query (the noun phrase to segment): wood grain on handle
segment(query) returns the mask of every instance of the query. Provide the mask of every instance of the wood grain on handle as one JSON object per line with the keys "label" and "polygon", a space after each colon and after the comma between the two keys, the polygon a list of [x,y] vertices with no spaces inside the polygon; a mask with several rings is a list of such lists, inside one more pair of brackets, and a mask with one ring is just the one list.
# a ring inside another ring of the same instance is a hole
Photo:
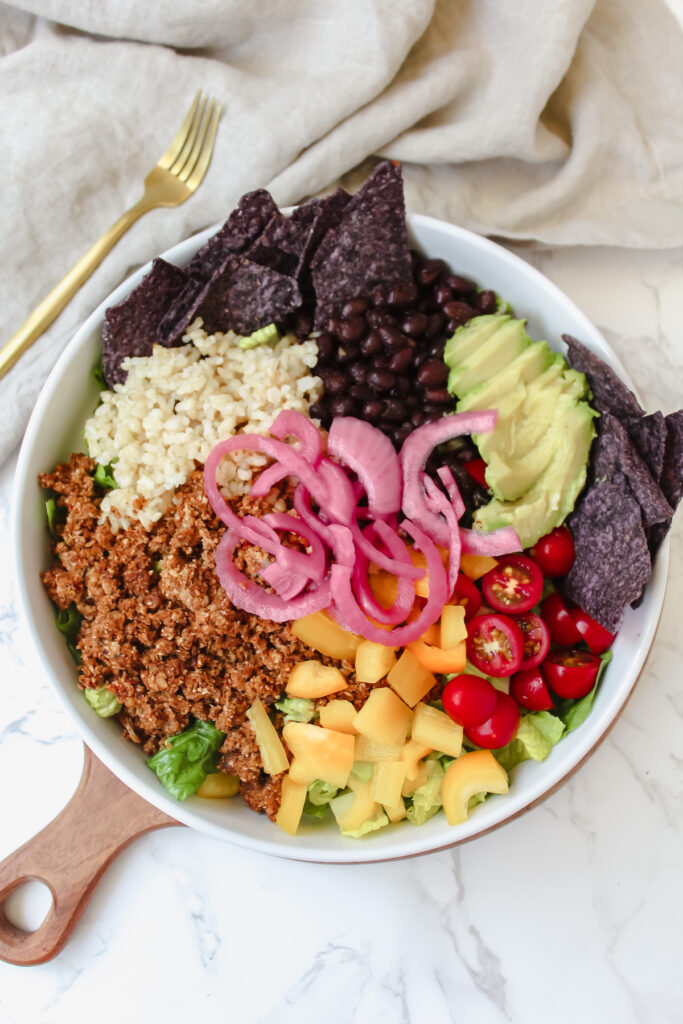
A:
{"label": "wood grain on handle", "polygon": [[[86,746],[83,774],[76,793],[62,812],[39,833],[0,863],[0,959],[16,965],[41,964],[57,955],[68,939],[106,869],[120,851],[137,837],[151,830],[181,824],[138,796],[106,768]],[[11,892],[26,882],[35,879],[47,885],[53,895],[53,904],[45,920],[35,932],[26,932],[11,924],[4,913],[4,903]]]}

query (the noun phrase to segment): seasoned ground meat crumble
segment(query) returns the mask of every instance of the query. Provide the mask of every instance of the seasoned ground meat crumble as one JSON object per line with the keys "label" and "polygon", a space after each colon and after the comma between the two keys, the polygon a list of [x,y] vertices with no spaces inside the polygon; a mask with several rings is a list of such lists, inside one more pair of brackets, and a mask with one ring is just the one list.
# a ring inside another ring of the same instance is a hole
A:
{"label": "seasoned ground meat crumble", "polygon": [[[183,731],[194,718],[211,721],[226,734],[219,767],[240,777],[242,797],[249,806],[274,817],[279,806],[281,776],[266,776],[246,711],[257,697],[268,707],[281,697],[290,671],[297,662],[315,657],[338,666],[350,683],[347,690],[334,694],[335,699],[350,699],[360,708],[372,687],[356,683],[352,662],[335,662],[316,654],[294,637],[288,625],[272,623],[234,608],[217,580],[214,564],[215,550],[224,530],[205,497],[200,466],[177,492],[173,506],[148,530],[136,521],[127,529],[114,533],[106,519],[100,523],[101,492],[93,482],[94,461],[83,454],[73,454],[69,462],[40,477],[40,485],[55,492],[58,501],[52,567],[41,577],[51,598],[61,610],[74,603],[84,619],[76,643],[82,657],[78,684],[83,688],[107,687],[124,706],[119,716],[126,737],[141,744],[147,754],[155,752],[165,738]],[[242,554],[240,569],[253,574],[263,562],[263,555],[253,548]],[[263,513],[263,503],[244,497],[234,506],[238,514]],[[276,728],[282,725],[282,715],[276,715]]]}

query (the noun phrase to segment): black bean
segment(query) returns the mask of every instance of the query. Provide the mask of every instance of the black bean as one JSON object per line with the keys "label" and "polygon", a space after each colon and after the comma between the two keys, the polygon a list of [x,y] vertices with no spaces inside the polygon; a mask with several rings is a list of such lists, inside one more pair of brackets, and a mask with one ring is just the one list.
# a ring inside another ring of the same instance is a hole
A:
{"label": "black bean", "polygon": [[309,414],[311,418],[320,419],[324,416],[326,409],[325,405],[324,400],[319,400],[311,405],[309,408]]}
{"label": "black bean", "polygon": [[334,417],[345,416],[352,416],[356,410],[356,404],[353,398],[348,395],[335,397],[329,403],[330,414]]}
{"label": "black bean", "polygon": [[389,369],[395,372],[401,373],[404,371],[411,365],[413,357],[413,349],[407,347],[397,351],[392,357],[389,363]]}
{"label": "black bean", "polygon": [[391,351],[395,351],[405,347],[410,346],[410,340],[396,328],[389,326],[380,326],[377,332],[382,340],[385,347]]}
{"label": "black bean", "polygon": [[430,355],[428,350],[424,349],[420,349],[414,354],[413,359],[413,366],[418,369],[421,366],[429,359]]}
{"label": "black bean", "polygon": [[293,332],[298,339],[306,339],[310,334],[313,327],[313,318],[311,313],[299,310],[294,317]]}
{"label": "black bean", "polygon": [[318,351],[318,360],[320,364],[324,364],[328,363],[333,359],[336,349],[336,344],[331,335],[327,332],[322,332],[316,340]]}
{"label": "black bean", "polygon": [[446,268],[443,260],[439,259],[431,259],[424,262],[417,272],[417,279],[419,284],[424,287],[428,287],[435,283],[443,274]]}
{"label": "black bean", "polygon": [[344,342],[339,344],[336,355],[336,363],[339,365],[344,365],[353,360],[356,359],[359,354],[360,350],[358,345],[350,342]]}
{"label": "black bean", "polygon": [[432,389],[427,389],[425,392],[425,400],[431,405],[448,405],[454,402],[453,396],[448,392],[447,388]]}
{"label": "black bean", "polygon": [[387,298],[387,304],[391,306],[403,309],[409,307],[416,301],[418,292],[416,285],[412,283],[402,285],[396,285],[388,291]]}
{"label": "black bean", "polygon": [[340,371],[330,371],[323,376],[324,390],[331,395],[342,395],[347,389],[349,382],[347,375]]}
{"label": "black bean", "polygon": [[384,286],[376,286],[372,291],[370,299],[372,306],[376,307],[385,306],[387,301],[387,293],[388,289]]}
{"label": "black bean", "polygon": [[449,286],[456,295],[470,295],[476,291],[476,286],[474,282],[457,274],[449,275],[444,282]]}
{"label": "black bean", "polygon": [[374,368],[379,369],[384,369],[388,368],[390,357],[383,353],[377,355],[372,358],[371,363]]}
{"label": "black bean", "polygon": [[410,419],[411,425],[415,428],[419,427],[424,421],[424,413],[422,409],[416,409],[411,415]]}
{"label": "black bean", "polygon": [[364,318],[360,316],[353,316],[342,320],[338,333],[339,338],[343,341],[348,342],[359,342],[368,329]]}
{"label": "black bean", "polygon": [[342,316],[345,320],[350,317],[360,315],[366,312],[370,301],[367,298],[359,297],[348,301],[342,308]]}
{"label": "black bean", "polygon": [[392,396],[396,396],[405,397],[410,394],[413,386],[413,383],[410,378],[402,376],[397,378],[394,387],[391,392]]}
{"label": "black bean", "polygon": [[448,377],[448,368],[443,361],[435,359],[429,359],[419,369],[417,375],[417,381],[423,388],[437,388],[444,385]]}
{"label": "black bean", "polygon": [[381,352],[383,348],[383,344],[377,332],[373,330],[360,342],[360,351],[366,356],[370,356],[375,355]]}
{"label": "black bean", "polygon": [[420,399],[417,395],[413,393],[406,396],[405,401],[407,408],[412,411],[420,407],[422,403]]}
{"label": "black bean", "polygon": [[483,314],[495,313],[497,306],[497,300],[495,292],[491,290],[485,290],[476,295],[475,304],[478,311]]}
{"label": "black bean", "polygon": [[382,326],[397,327],[397,322],[390,310],[385,307],[379,307],[368,311],[366,318],[369,325],[374,328],[378,328]]}
{"label": "black bean", "polygon": [[363,419],[373,423],[377,422],[381,417],[384,407],[384,402],[377,400],[373,400],[365,403],[361,413]]}
{"label": "black bean", "polygon": [[328,320],[325,326],[328,331],[335,336],[339,338],[339,331],[342,325],[343,321],[337,317],[333,317]]}
{"label": "black bean", "polygon": [[434,300],[437,305],[442,308],[454,299],[453,293],[447,285],[441,284],[436,289],[434,293]]}
{"label": "black bean", "polygon": [[432,338],[444,329],[446,321],[441,313],[432,313],[429,317],[427,328],[425,333],[428,338]]}
{"label": "black bean", "polygon": [[412,431],[413,427],[409,424],[404,424],[394,428],[391,432],[391,438],[397,448],[401,447],[408,436]]}
{"label": "black bean", "polygon": [[467,303],[456,300],[452,300],[443,306],[443,313],[448,317],[450,321],[458,324],[462,324],[473,317],[475,312],[473,308]]}
{"label": "black bean", "polygon": [[439,338],[432,341],[429,347],[430,356],[441,359],[442,358],[445,346],[445,341],[443,338]]}
{"label": "black bean", "polygon": [[395,380],[395,375],[387,369],[372,369],[367,375],[366,380],[367,384],[376,391],[388,391],[394,386]]}
{"label": "black bean", "polygon": [[399,423],[405,420],[407,411],[404,402],[393,398],[386,401],[382,416],[382,421],[388,423]]}
{"label": "black bean", "polygon": [[347,369],[349,376],[357,383],[364,383],[368,369],[367,364],[361,361],[357,361],[350,364]]}
{"label": "black bean", "polygon": [[348,394],[355,399],[359,401],[366,402],[372,400],[375,396],[374,389],[365,384],[359,383],[351,386],[348,390]]}
{"label": "black bean", "polygon": [[424,334],[428,324],[428,316],[423,312],[415,311],[407,314],[404,318],[400,326],[403,333],[413,338],[417,338]]}

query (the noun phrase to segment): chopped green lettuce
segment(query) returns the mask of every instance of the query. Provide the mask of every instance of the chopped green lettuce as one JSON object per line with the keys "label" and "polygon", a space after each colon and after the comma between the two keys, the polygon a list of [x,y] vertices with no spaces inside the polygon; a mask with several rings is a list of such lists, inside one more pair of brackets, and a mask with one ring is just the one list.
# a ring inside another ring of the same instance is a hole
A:
{"label": "chopped green lettuce", "polygon": [[357,780],[363,783],[366,783],[370,781],[374,772],[374,764],[369,762],[355,761],[352,766],[351,773]]}
{"label": "chopped green lettuce", "polygon": [[313,701],[306,698],[286,697],[275,703],[275,707],[284,713],[285,717],[285,723],[291,721],[309,723],[315,718],[317,713]]}
{"label": "chopped green lettuce", "polygon": [[606,666],[612,659],[612,651],[609,650],[600,655],[601,663],[594,686],[588,694],[579,700],[571,701],[565,700],[560,707],[559,713],[565,725],[567,733],[581,725],[586,719],[592,709],[597,690]]}
{"label": "chopped green lettuce", "polygon": [[217,753],[226,735],[216,728],[212,723],[196,720],[190,727],[181,733],[167,739],[159,751],[147,760],[147,764],[157,775],[160,781],[175,799],[184,800],[197,790],[206,777],[217,765]]}
{"label": "chopped green lettuce", "polygon": [[330,801],[336,797],[338,792],[338,787],[323,780],[315,780],[308,788],[304,809],[304,813],[308,815],[321,818],[325,816]]}
{"label": "chopped green lettuce", "polygon": [[92,373],[93,377],[101,390],[107,390],[107,384],[104,376],[103,363],[103,359],[101,355],[98,361],[93,368]]}
{"label": "chopped green lettuce", "polygon": [[280,340],[280,334],[275,323],[271,323],[255,331],[250,335],[240,338],[237,343],[241,349],[246,350],[254,348],[263,345],[275,347]]}
{"label": "chopped green lettuce", "polygon": [[515,738],[504,747],[491,751],[503,768],[509,771],[524,760],[531,759],[541,761],[547,758],[552,748],[561,738],[565,731],[565,724],[559,717],[547,711],[526,714],[522,717]]}
{"label": "chopped green lettuce", "polygon": [[75,640],[80,630],[83,617],[78,611],[73,603],[66,609],[58,609],[56,616],[56,625],[58,630],[65,636],[67,649],[68,649],[77,665],[81,664],[81,656],[75,644]]}
{"label": "chopped green lettuce", "polygon": [[113,462],[108,465],[98,464],[95,471],[93,478],[95,484],[105,490],[117,489],[118,485],[113,474]]}
{"label": "chopped green lettuce", "polygon": [[351,838],[361,838],[369,833],[380,829],[389,824],[389,818],[380,806],[377,811],[357,828],[352,830],[339,829],[342,835]]}
{"label": "chopped green lettuce", "polygon": [[57,535],[55,528],[55,519],[57,510],[56,499],[51,497],[45,501],[45,505],[48,529],[52,538],[56,541]]}
{"label": "chopped green lettuce", "polygon": [[445,772],[438,758],[434,757],[427,760],[428,770],[428,781],[413,792],[407,802],[406,811],[407,818],[415,825],[422,825],[438,811],[442,805],[441,787]]}
{"label": "chopped green lettuce", "polygon": [[104,718],[111,717],[119,713],[122,706],[113,693],[104,686],[97,689],[86,689],[83,691],[85,700],[89,705],[99,716]]}
{"label": "chopped green lettuce", "polygon": [[475,794],[469,799],[467,807],[468,807],[468,811],[470,810],[478,804],[485,801],[489,795],[486,791],[482,791],[482,792]]}

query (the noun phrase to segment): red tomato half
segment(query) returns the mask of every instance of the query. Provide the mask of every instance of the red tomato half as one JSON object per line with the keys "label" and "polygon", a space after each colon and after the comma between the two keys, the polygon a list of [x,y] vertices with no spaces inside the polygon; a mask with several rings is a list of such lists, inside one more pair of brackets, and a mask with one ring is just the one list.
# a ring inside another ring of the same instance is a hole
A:
{"label": "red tomato half", "polygon": [[489,490],[485,475],[487,464],[483,459],[473,459],[468,461],[464,464],[466,470],[474,481],[484,488]]}
{"label": "red tomato half", "polygon": [[481,578],[482,593],[488,605],[496,611],[516,614],[528,611],[538,603],[543,589],[543,577],[541,571],[530,557],[520,554],[504,556],[498,560],[498,564]]}
{"label": "red tomato half", "polygon": [[491,683],[489,679],[469,674],[460,674],[452,678],[446,685],[442,694],[442,701],[444,709],[451,719],[464,727],[477,726],[487,720],[493,713],[497,700],[497,692]]}
{"label": "red tomato half", "polygon": [[539,667],[517,672],[510,680],[510,694],[517,703],[527,710],[533,711],[552,710],[553,706],[552,697]]}
{"label": "red tomato half", "polygon": [[552,642],[564,646],[572,646],[581,642],[581,636],[578,631],[568,608],[559,593],[552,593],[541,603],[541,615],[549,630]]}
{"label": "red tomato half", "polygon": [[497,614],[486,614],[475,617],[468,625],[468,634],[466,645],[468,659],[478,670],[489,676],[504,677],[514,674],[520,667],[524,651],[524,640],[522,632],[518,624],[508,616]]}
{"label": "red tomato half", "polygon": [[571,648],[566,650],[557,649],[552,651],[545,660],[542,667],[543,676],[550,687],[559,697],[574,699],[583,697],[591,690],[597,677],[601,662],[599,657],[586,651]]}
{"label": "red tomato half", "polygon": [[495,708],[491,716],[481,725],[465,729],[465,734],[470,741],[480,747],[487,749],[497,749],[504,746],[512,740],[518,728],[521,716],[515,700],[510,696],[502,692],[497,692],[497,700]]}
{"label": "red tomato half", "polygon": [[613,643],[616,635],[610,632],[578,607],[571,610],[570,614],[576,629],[589,648],[592,653],[598,655],[604,653]]}
{"label": "red tomato half", "polygon": [[567,526],[563,525],[556,528],[538,540],[531,550],[532,556],[545,576],[552,578],[562,576],[568,573],[573,564],[575,555],[573,539]]}
{"label": "red tomato half", "polygon": [[456,584],[454,590],[454,595],[451,603],[463,604],[465,608],[465,620],[468,621],[477,614],[482,604],[482,599],[478,589],[475,585],[473,581],[463,574],[459,572]]}
{"label": "red tomato half", "polygon": [[540,616],[531,611],[521,615],[515,616],[515,621],[519,626],[523,633],[524,651],[523,657],[520,667],[520,671],[532,669],[539,665],[545,658],[550,648],[550,634],[547,626]]}

